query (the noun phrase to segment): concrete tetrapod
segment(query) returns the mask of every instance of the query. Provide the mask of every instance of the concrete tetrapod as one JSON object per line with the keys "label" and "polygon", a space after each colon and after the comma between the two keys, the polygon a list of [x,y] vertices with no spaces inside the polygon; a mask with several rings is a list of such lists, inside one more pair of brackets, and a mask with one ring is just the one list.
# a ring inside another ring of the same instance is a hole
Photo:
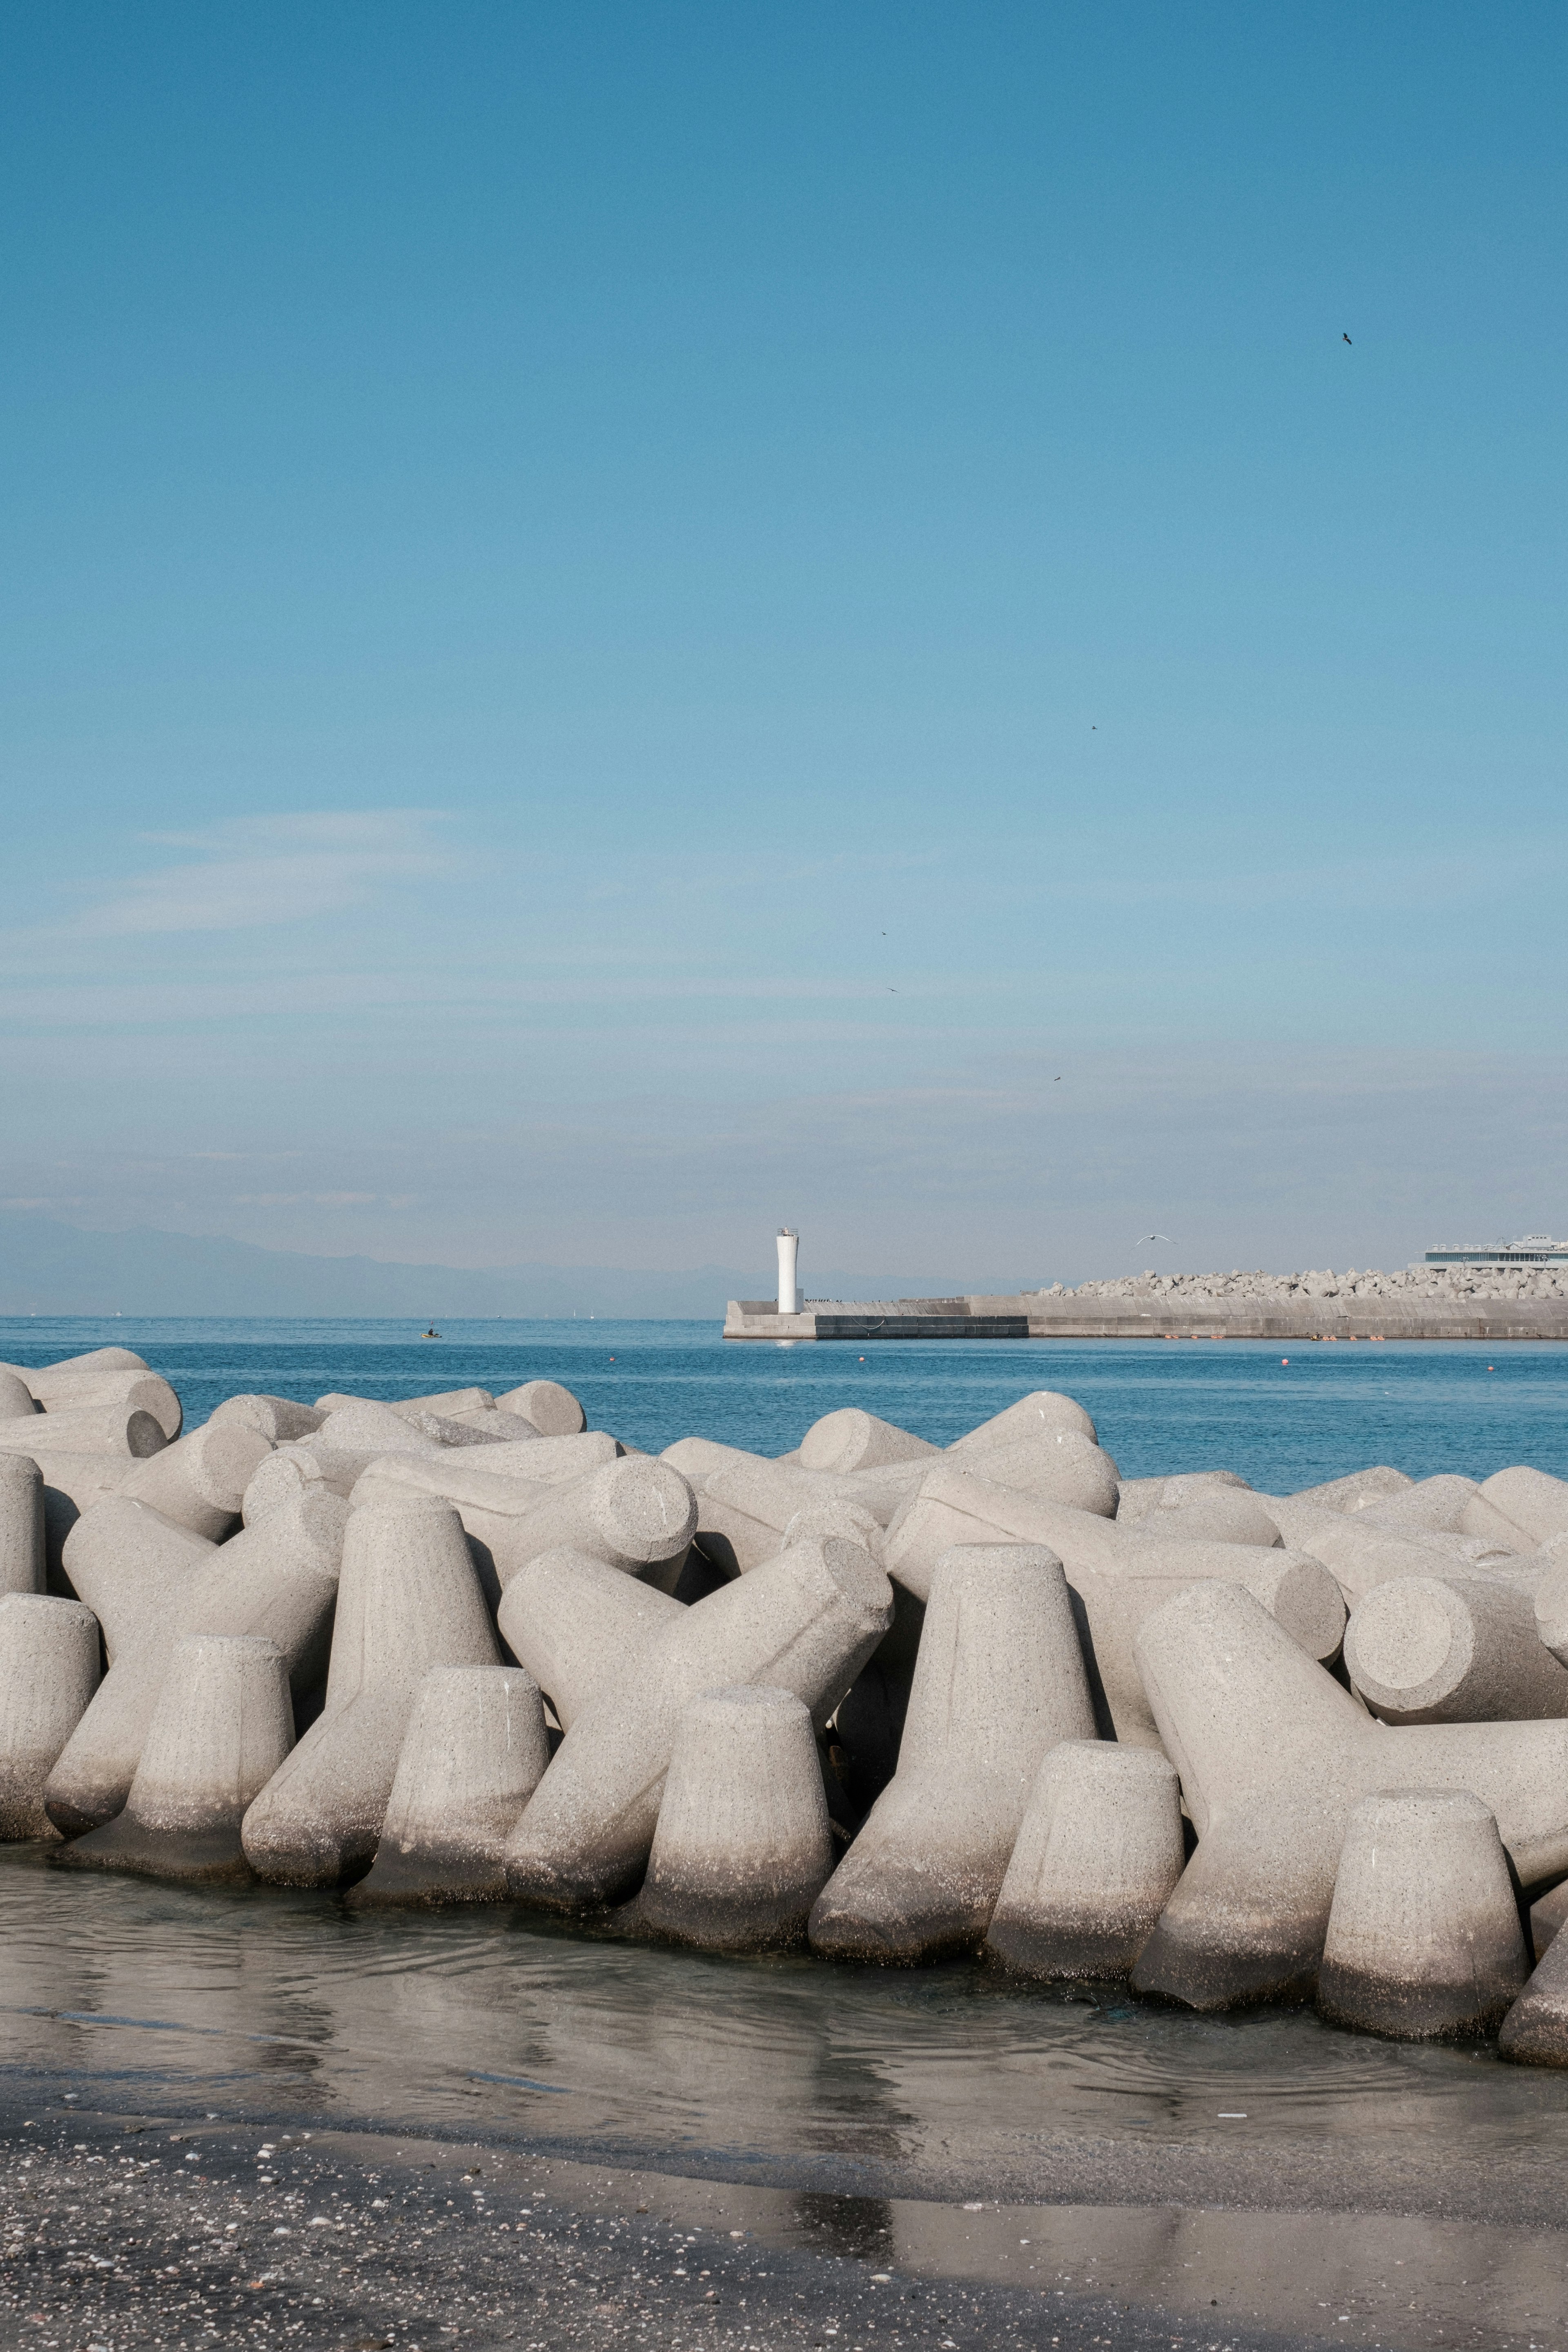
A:
{"label": "concrete tetrapod", "polygon": [[404,1738],[420,1680],[433,1666],[496,1664],[495,1639],[460,1520],[450,1504],[412,1496],[393,1507],[366,1506],[352,1513],[345,1536],[325,1708],[248,1810],[243,1828],[244,1851],[258,1876],[280,1885],[331,1885],[363,1874],[374,1856]]}
{"label": "concrete tetrapod", "polygon": [[566,1436],[586,1430],[586,1414],[581,1402],[567,1388],[550,1381],[529,1381],[495,1399],[498,1409],[526,1420],[543,1437]]}
{"label": "concrete tetrapod", "polygon": [[138,1407],[114,1403],[105,1406],[86,1406],[0,1422],[0,1452],[34,1454],[40,1446],[69,1452],[104,1454],[129,1463],[153,1457],[165,1449],[169,1442],[160,1423],[152,1412]]}
{"label": "concrete tetrapod", "polygon": [[[595,1556],[624,1574],[673,1589],[697,1525],[697,1502],[686,1479],[665,1464],[647,1456],[612,1458],[585,1475],[557,1485],[526,1484],[521,1476],[490,1477],[487,1456],[475,1454],[439,1465],[377,1461],[355,1492],[356,1505],[395,1489],[427,1492],[436,1486],[456,1504],[494,1603],[518,1571],[540,1552],[565,1549]],[[563,1441],[535,1440],[529,1454]]]}
{"label": "concrete tetrapod", "polygon": [[[1049,1428],[973,1456],[960,1455],[960,1462],[971,1462],[986,1480],[1109,1519],[1118,1515],[1120,1486],[1116,1465],[1107,1453],[1074,1430]],[[954,1465],[950,1455],[946,1466],[951,1470]]]}
{"label": "concrete tetrapod", "polygon": [[1164,1490],[1145,1507],[1129,1515],[1124,1505],[1117,1514],[1119,1524],[1145,1535],[1234,1543],[1266,1549],[1279,1545],[1282,1539],[1278,1525],[1258,1496],[1227,1482],[1200,1486],[1184,1478],[1164,1481]]}
{"label": "concrete tetrapod", "polygon": [[1342,1847],[1318,1982],[1318,2007],[1331,2021],[1392,2038],[1431,2039],[1483,2033],[1498,2023],[1530,1973],[1518,1906],[1495,1818],[1468,1790],[1391,1790],[1362,1800],[1352,1811]]}
{"label": "concrete tetrapod", "polygon": [[46,1405],[72,1381],[89,1378],[100,1381],[105,1375],[126,1370],[146,1373],[151,1370],[142,1358],[127,1349],[110,1346],[41,1367],[29,1367],[5,1362],[0,1368],[19,1375],[37,1400]]}
{"label": "concrete tetrapod", "polygon": [[67,1550],[81,1596],[98,1608],[110,1655],[109,1672],[50,1775],[46,1795],[51,1817],[69,1834],[102,1824],[124,1806],[166,1680],[172,1644],[184,1636],[268,1637],[279,1647],[300,1696],[321,1678],[349,1510],[344,1499],[324,1489],[307,1493],[218,1549],[142,1507],[117,1496],[80,1520]]}
{"label": "concrete tetrapod", "polygon": [[562,1549],[530,1558],[510,1580],[500,1604],[499,1625],[503,1640],[551,1703],[561,1727],[568,1729],[596,1696],[635,1669],[656,1638],[684,1619],[686,1612],[675,1598],[627,1576],[594,1556]]}
{"label": "concrete tetrapod", "polygon": [[1146,1749],[1092,1740],[1067,1740],[1049,1751],[1040,1766],[985,1939],[987,1951],[1013,1970],[1045,1980],[1128,1976],[1183,1872],[1184,1840],[1178,1777],[1165,1758]]}
{"label": "concrete tetrapod", "polygon": [[237,1421],[259,1431],[273,1444],[294,1442],[316,1433],[326,1417],[319,1409],[288,1399],[268,1394],[237,1394],[223,1401],[208,1418],[212,1423]]}
{"label": "concrete tetrapod", "polygon": [[45,1784],[59,1754],[92,1697],[99,1680],[100,1634],[97,1620],[81,1602],[11,1591],[0,1597],[0,1841],[12,1842],[57,1835],[42,1802]]}
{"label": "concrete tetrapod", "polygon": [[[1374,1500],[1406,1489],[1414,1483],[1406,1474],[1386,1465],[1373,1465],[1298,1492],[1287,1498],[1300,1504],[1317,1504],[1342,1512],[1352,1512]],[[1276,1498],[1265,1497],[1266,1502]]]}
{"label": "concrete tetrapod", "polygon": [[1124,1742],[1156,1748],[1160,1741],[1133,1654],[1133,1637],[1143,1618],[1168,1599],[1174,1584],[1217,1577],[1244,1584],[1311,1656],[1324,1661],[1338,1655],[1345,1620],[1344,1604],[1331,1574],[1314,1558],[1285,1549],[1183,1539],[1164,1541],[1141,1532],[1142,1522],[1125,1533],[1104,1518],[1006,1488],[949,1460],[927,1472],[916,1495],[889,1529],[885,1554],[889,1573],[916,1595],[928,1591],[935,1562],[953,1544],[1041,1543],[1060,1559],[1082,1612],[1081,1633],[1100,1727]]}
{"label": "concrete tetrapod", "polygon": [[508,1885],[514,1898],[562,1910],[610,1902],[633,1889],[646,1866],[676,1730],[685,1706],[704,1690],[763,1681],[795,1693],[821,1728],[887,1629],[892,1615],[892,1592],[885,1576],[861,1547],[832,1538],[794,1546],[772,1562],[692,1605],[644,1651],[634,1670],[607,1686],[574,1721],[508,1845]]}
{"label": "concrete tetrapod", "polygon": [[1177,1771],[1200,1843],[1134,1971],[1133,1987],[1207,2010],[1310,1990],[1318,1970],[1344,1827],[1361,1798],[1400,1788],[1467,1789],[1489,1809],[1523,1885],[1568,1871],[1568,1725],[1558,1723],[1462,1724],[1388,1728],[1374,1722],[1346,1690],[1304,1655],[1247,1591],[1215,1581],[1184,1590],[1143,1621],[1134,1648],[1164,1748]]}
{"label": "concrete tetrapod", "polygon": [[980,1454],[1037,1434],[1048,1428],[1063,1428],[1079,1433],[1093,1444],[1098,1443],[1096,1426],[1086,1410],[1074,1400],[1058,1391],[1033,1391],[958,1439],[946,1451],[951,1454]]}
{"label": "concrete tetrapod", "polygon": [[792,1691],[754,1684],[707,1692],[687,1706],[677,1727],[646,1876],[634,1909],[638,1922],[661,1936],[715,1951],[753,1951],[804,1942],[808,1914],[832,1868],[832,1843],[815,1734],[808,1709]]}
{"label": "concrete tetrapod", "polygon": [[1568,2068],[1568,1936],[1557,1931],[1552,1936],[1537,1965],[1501,2025],[1499,2042],[1500,2055],[1519,2063]]}
{"label": "concrete tetrapod", "polygon": [[171,1620],[187,1581],[218,1555],[218,1546],[145,1504],[115,1493],[96,1503],[76,1521],[64,1547],[64,1564],[75,1594],[95,1613],[102,1630],[109,1664],[145,1634],[160,1634]]}
{"label": "concrete tetrapod", "polygon": [[1377,1585],[1397,1579],[1460,1570],[1475,1564],[1475,1540],[1445,1531],[1407,1535],[1365,1524],[1368,1514],[1317,1514],[1315,1526],[1303,1527],[1288,1503],[1279,1508],[1279,1523],[1287,1543],[1308,1550],[1331,1571],[1351,1607],[1355,1608]]}
{"label": "concrete tetrapod", "polygon": [[44,1591],[46,1572],[44,1487],[43,1475],[35,1458],[19,1455],[0,1455],[0,1592],[39,1593]]}
{"label": "concrete tetrapod", "polygon": [[1392,1580],[1373,1587],[1357,1604],[1347,1627],[1344,1655],[1352,1687],[1375,1716],[1388,1724],[1550,1719],[1568,1717],[1568,1672],[1538,1635],[1535,1609],[1531,1592],[1496,1577],[1433,1575]]}
{"label": "concrete tetrapod", "polygon": [[807,1430],[799,1448],[799,1462],[803,1470],[843,1474],[934,1456],[941,1449],[910,1433],[858,1408],[843,1408],[821,1417]]}
{"label": "concrete tetrapod", "polygon": [[542,1695],[531,1676],[520,1667],[472,1666],[433,1669],[422,1679],[402,1745],[372,1871],[344,1898],[351,1908],[362,1908],[504,1899],[506,1840],[548,1765],[549,1750]]}
{"label": "concrete tetrapod", "polygon": [[271,1444],[259,1431],[244,1423],[208,1423],[137,1465],[118,1482],[118,1492],[150,1505],[166,1517],[211,1540],[220,1540],[237,1525],[245,1492]]}
{"label": "concrete tetrapod", "polygon": [[1528,1541],[1515,1523],[1483,1496],[1475,1481],[1446,1473],[1414,1484],[1394,1496],[1382,1498],[1353,1515],[1363,1526],[1395,1534],[1422,1535],[1461,1534],[1482,1538],[1508,1552],[1528,1548]]}
{"label": "concrete tetrapod", "polygon": [[72,1866],[112,1869],[175,1881],[208,1884],[245,1884],[253,1876],[242,1851],[240,1832],[245,1811],[289,1751],[295,1735],[286,1663],[276,1643],[264,1637],[192,1635],[175,1643],[124,1808],[118,1816],[66,1847],[57,1859]]}
{"label": "concrete tetrapod", "polygon": [[1480,1485],[1479,1496],[1514,1523],[1531,1546],[1540,1546],[1568,1531],[1568,1482],[1525,1465],[1514,1465],[1494,1474]]}
{"label": "concrete tetrapod", "polygon": [[1058,1559],[1041,1547],[959,1547],[943,1556],[931,1583],[896,1774],[814,1906],[809,1931],[813,1948],[837,1958],[907,1963],[978,1946],[986,1931],[1041,1760],[1062,1739],[1093,1738],[1094,1719],[1068,1589]]}

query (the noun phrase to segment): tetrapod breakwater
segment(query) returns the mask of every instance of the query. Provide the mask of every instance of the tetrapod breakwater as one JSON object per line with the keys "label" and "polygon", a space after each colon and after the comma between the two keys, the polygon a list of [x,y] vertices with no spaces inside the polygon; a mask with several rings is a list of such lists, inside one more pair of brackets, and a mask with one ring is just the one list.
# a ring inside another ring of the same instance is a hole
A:
{"label": "tetrapod breakwater", "polygon": [[1020,1984],[1109,1981],[1198,2011],[1310,1999],[1326,2018],[1398,2039],[1490,2033],[1516,2061],[1568,2063],[1568,1941],[1553,1941],[1568,1899],[1568,1484],[1524,1463],[1416,1480],[1379,1464],[1293,1496],[1262,1495],[1224,1469],[1125,1480],[1073,1398],[1037,1390],[942,1447],[853,1406],[830,1411],[776,1458],[689,1434],[651,1456],[586,1423],[579,1400],[552,1381],[410,1398],[233,1396],[190,1431],[173,1387],[130,1351],[111,1348],[43,1368],[0,1369],[0,1836],[47,1840],[58,1864],[216,1887],[260,1883],[318,1891],[357,1909],[510,1904],[603,1934],[734,1954],[799,1948],[829,1961],[888,1968],[967,1953]]}

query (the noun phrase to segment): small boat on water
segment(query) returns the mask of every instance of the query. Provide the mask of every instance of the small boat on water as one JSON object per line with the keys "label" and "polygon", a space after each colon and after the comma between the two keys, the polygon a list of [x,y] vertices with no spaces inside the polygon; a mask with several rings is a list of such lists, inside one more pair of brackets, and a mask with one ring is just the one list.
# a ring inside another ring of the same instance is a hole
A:
{"label": "small boat on water", "polygon": [[442,1339],[442,1334],[432,1326],[419,1335],[422,1339],[435,1340]]}

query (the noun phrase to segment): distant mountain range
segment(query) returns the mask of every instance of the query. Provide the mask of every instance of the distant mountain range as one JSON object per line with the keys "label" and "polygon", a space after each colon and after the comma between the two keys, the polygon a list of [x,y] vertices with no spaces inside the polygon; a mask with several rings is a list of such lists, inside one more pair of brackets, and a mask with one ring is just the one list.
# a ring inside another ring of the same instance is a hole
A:
{"label": "distant mountain range", "polygon": [[[729,1297],[771,1296],[776,1270],[771,1265],[730,1269],[710,1265],[678,1272],[527,1264],[480,1270],[392,1263],[361,1255],[331,1257],[268,1249],[227,1238],[178,1234],[145,1226],[110,1233],[79,1229],[34,1214],[0,1212],[0,1315],[167,1317],[559,1318],[578,1315],[721,1319]],[[948,1295],[959,1291],[1012,1292],[1050,1278],[1042,1275],[994,1276],[971,1269],[961,1275],[889,1276],[803,1269],[811,1295],[848,1299]]]}

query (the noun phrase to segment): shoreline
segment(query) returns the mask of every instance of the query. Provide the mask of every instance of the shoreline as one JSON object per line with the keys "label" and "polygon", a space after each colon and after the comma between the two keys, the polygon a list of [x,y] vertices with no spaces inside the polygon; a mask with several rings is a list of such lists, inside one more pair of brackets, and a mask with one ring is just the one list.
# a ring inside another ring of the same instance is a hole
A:
{"label": "shoreline", "polygon": [[[16,2106],[12,2078],[0,2121],[0,2330],[5,2342],[130,2352],[132,2347],[287,2343],[413,2351],[437,2345],[613,2352],[642,2345],[875,2352],[875,2347],[1056,2347],[1056,2352],[1160,2346],[1162,2352],[1269,2352],[1333,2341],[1419,2352],[1435,2341],[1489,2352],[1542,2351],[1565,2340],[1558,2291],[1568,2240],[1563,2229],[1458,2217],[1443,2200],[1420,2213],[1205,2202],[1037,2201],[994,2194],[882,2195],[764,2186],[476,2137],[366,2132],[295,2120],[277,2130],[213,2113],[117,2112],[65,2104],[59,2078]],[[1268,2183],[1253,2151],[1253,2189]]]}

